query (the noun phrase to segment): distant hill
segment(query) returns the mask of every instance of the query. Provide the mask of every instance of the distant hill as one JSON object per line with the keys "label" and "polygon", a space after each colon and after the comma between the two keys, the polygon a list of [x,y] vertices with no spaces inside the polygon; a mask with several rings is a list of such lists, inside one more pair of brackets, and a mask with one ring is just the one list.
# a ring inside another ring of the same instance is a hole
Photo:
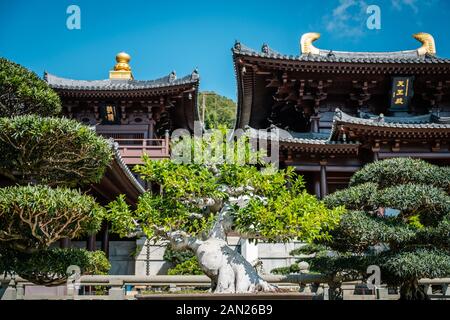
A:
{"label": "distant hill", "polygon": [[[232,100],[226,97],[220,95],[214,92],[208,91],[199,93],[198,103],[200,119],[204,121],[206,129],[216,128],[221,125],[225,125],[228,129],[233,129],[234,127],[236,115],[236,103]],[[204,120],[203,117],[203,108],[204,110]]]}

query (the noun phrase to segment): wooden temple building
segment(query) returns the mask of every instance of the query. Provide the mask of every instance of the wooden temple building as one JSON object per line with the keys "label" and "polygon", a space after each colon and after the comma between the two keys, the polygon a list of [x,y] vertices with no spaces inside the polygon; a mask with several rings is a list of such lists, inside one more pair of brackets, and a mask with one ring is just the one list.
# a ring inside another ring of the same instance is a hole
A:
{"label": "wooden temple building", "polygon": [[306,33],[301,38],[301,55],[287,55],[279,53],[265,44],[257,51],[236,42],[232,50],[238,89],[238,106],[236,128],[270,129],[277,128],[285,130],[279,137],[281,166],[292,166],[305,177],[309,191],[321,197],[347,185],[352,174],[368,162],[394,157],[408,157],[421,158],[432,163],[443,165],[450,165],[450,59],[437,57],[433,36],[421,32],[413,36],[422,44],[418,49],[395,52],[343,52],[316,48],[312,43],[321,36],[317,33]]}
{"label": "wooden temple building", "polygon": [[[338,189],[346,187],[352,174],[369,162],[394,157],[409,157],[420,158],[439,165],[450,165],[450,59],[437,57],[433,36],[421,32],[413,36],[422,44],[418,49],[395,52],[343,52],[316,48],[313,44],[321,35],[309,32],[301,37],[299,55],[284,55],[263,44],[262,50],[252,50],[237,41],[232,49],[238,92],[238,104],[235,129],[283,129],[278,141],[281,167],[291,166],[304,176],[308,190],[321,198]],[[155,160],[169,157],[169,136],[172,130],[181,128],[193,132],[194,122],[198,120],[197,101],[199,78],[198,71],[178,79],[175,72],[156,80],[135,80],[129,64],[130,56],[120,52],[116,58],[117,62],[106,80],[71,80],[45,73],[46,82],[61,96],[65,115],[88,125],[100,135],[110,138],[115,156],[102,181],[88,190],[101,202],[106,203],[124,193],[129,204],[135,204],[138,196],[145,191],[146,186],[129,168],[140,162],[143,152]],[[160,249],[152,247],[143,239],[129,240],[108,238],[108,225],[102,231],[82,244],[92,251],[101,247],[108,255],[110,240],[115,252],[123,251],[123,267],[114,261],[112,274],[155,274],[163,271],[162,252],[159,258],[150,258],[150,253]],[[290,264],[284,260],[274,263],[268,246],[269,257],[266,263],[273,267]],[[139,246],[140,252],[133,261],[125,262]],[[116,253],[111,253],[109,258],[116,259]]]}
{"label": "wooden temple building", "polygon": [[[197,70],[179,79],[174,71],[164,77],[154,80],[135,80],[129,63],[130,57],[127,53],[122,52],[116,55],[116,63],[114,67],[109,73],[109,78],[102,80],[75,80],[59,77],[45,72],[44,79],[60,96],[63,107],[63,116],[74,119],[89,126],[100,135],[109,138],[114,154],[114,159],[100,183],[90,186],[88,191],[101,203],[105,204],[117,198],[119,194],[124,194],[128,203],[135,205],[140,194],[145,191],[145,183],[130,169],[135,165],[140,163],[143,154],[147,154],[153,159],[160,159],[169,158],[169,136],[172,131],[178,129],[185,129],[193,133],[194,127],[194,121],[198,119],[197,114],[197,100],[199,81],[199,75]],[[101,247],[105,252],[109,252],[108,228],[106,224],[100,234],[87,239],[87,248],[91,250],[99,249],[94,240],[101,241]]]}

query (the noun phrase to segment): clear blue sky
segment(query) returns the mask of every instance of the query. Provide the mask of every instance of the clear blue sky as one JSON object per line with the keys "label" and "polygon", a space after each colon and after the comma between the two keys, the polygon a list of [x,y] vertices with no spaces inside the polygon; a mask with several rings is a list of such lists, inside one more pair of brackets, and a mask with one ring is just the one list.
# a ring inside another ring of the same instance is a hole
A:
{"label": "clear blue sky", "polygon": [[[132,56],[131,63],[135,79],[152,79],[166,75],[174,69],[179,76],[190,73],[195,67],[199,68],[201,79],[201,90],[212,90],[236,100],[236,88],[230,48],[236,39],[249,46],[259,50],[264,41],[274,49],[287,54],[299,54],[299,38],[303,32],[315,31],[323,34],[316,44],[318,48],[354,51],[385,51],[413,49],[418,47],[418,42],[411,37],[412,33],[424,31],[434,35],[439,56],[450,57],[450,0],[393,0],[377,1],[342,0],[330,1],[282,0],[237,1],[233,0],[185,1],[149,1],[39,0],[0,0],[0,55],[26,66],[42,76],[44,70],[60,76],[78,79],[105,79],[114,64],[115,53],[124,50]],[[73,3],[81,8],[81,30],[67,30],[66,25],[66,8]],[[381,30],[369,30],[366,26],[366,7],[373,4],[379,5],[381,10]]]}

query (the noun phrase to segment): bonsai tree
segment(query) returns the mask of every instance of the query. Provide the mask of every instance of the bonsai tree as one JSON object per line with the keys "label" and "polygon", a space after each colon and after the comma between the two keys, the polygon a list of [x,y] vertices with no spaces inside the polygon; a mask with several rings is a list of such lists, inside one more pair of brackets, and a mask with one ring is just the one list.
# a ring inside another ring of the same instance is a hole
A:
{"label": "bonsai tree", "polygon": [[405,158],[398,158],[370,163],[352,177],[348,188],[327,196],[324,201],[329,208],[335,208],[344,205],[348,210],[342,217],[337,227],[329,233],[332,237],[315,242],[322,245],[315,257],[310,260],[312,269],[327,274],[331,277],[330,284],[339,293],[338,284],[343,281],[367,278],[366,270],[369,265],[378,265],[381,271],[381,281],[393,286],[399,286],[401,299],[428,299],[425,290],[417,281],[422,278],[446,277],[450,275],[450,168],[441,168],[422,161]]}
{"label": "bonsai tree", "polygon": [[107,141],[76,121],[63,118],[41,117],[57,114],[61,108],[57,94],[42,80],[24,68],[4,59],[0,59],[0,115],[8,117],[0,117],[0,178],[2,185],[10,185],[0,189],[0,273],[17,273],[33,283],[51,285],[59,284],[67,278],[66,270],[69,265],[76,264],[85,272],[104,272],[110,266],[103,252],[92,253],[77,249],[57,249],[51,246],[62,238],[74,238],[97,231],[106,212],[93,198],[74,189],[100,180],[112,158],[112,151]]}
{"label": "bonsai tree", "polygon": [[[136,230],[136,226],[152,240],[168,240],[173,250],[190,250],[194,253],[203,272],[211,279],[212,291],[216,293],[270,291],[277,290],[259,276],[253,266],[238,253],[229,247],[226,240],[227,234],[231,232],[247,239],[285,242],[296,238],[308,241],[329,238],[329,231],[338,224],[343,207],[328,209],[313,196],[305,192],[303,180],[290,169],[277,171],[271,165],[247,165],[236,160],[239,156],[248,159],[254,155],[250,150],[247,138],[243,136],[234,143],[222,144],[216,135],[202,139],[198,137],[186,138],[174,145],[172,150],[177,155],[180,149],[194,155],[195,162],[174,160],[153,161],[144,156],[144,164],[135,168],[142,178],[151,183],[155,192],[146,192],[140,198],[135,211],[130,210],[122,196],[108,206],[108,216],[112,221],[112,231],[124,236],[128,235]],[[224,162],[220,151],[224,151],[228,160]],[[246,147],[239,152],[239,145]],[[217,152],[210,153],[211,147]]]}

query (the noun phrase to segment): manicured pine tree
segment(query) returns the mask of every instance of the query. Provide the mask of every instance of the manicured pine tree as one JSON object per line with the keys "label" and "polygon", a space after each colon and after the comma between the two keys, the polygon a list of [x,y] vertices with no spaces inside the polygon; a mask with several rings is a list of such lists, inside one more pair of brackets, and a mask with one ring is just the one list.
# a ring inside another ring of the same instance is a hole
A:
{"label": "manicured pine tree", "polygon": [[405,158],[395,158],[369,164],[352,176],[349,188],[335,192],[323,199],[329,209],[344,206],[349,210],[342,216],[338,226],[330,232],[331,237],[315,243],[319,245],[307,247],[301,251],[309,253],[316,251],[316,256],[310,260],[311,270],[321,272],[329,276],[331,287],[336,289],[335,296],[339,297],[340,293],[339,284],[345,281],[367,278],[367,266],[376,265],[381,268],[381,283],[400,287],[401,299],[413,300],[429,299],[418,279],[429,278],[448,277],[450,273],[450,173],[449,167],[439,167],[420,160]]}
{"label": "manicured pine tree", "polygon": [[74,188],[100,181],[112,157],[111,149],[106,140],[98,136],[88,128],[73,120],[55,117],[61,110],[61,105],[58,95],[42,80],[33,73],[20,66],[0,57],[0,180],[5,187],[0,188],[0,273],[15,273],[34,283],[48,285],[56,285],[65,281],[67,277],[66,270],[69,265],[78,265],[84,273],[106,273],[110,267],[108,261],[102,252],[89,252],[79,249],[64,249],[54,248],[53,244],[64,238],[74,238],[94,232],[99,229],[106,212],[92,197],[84,194]]}

